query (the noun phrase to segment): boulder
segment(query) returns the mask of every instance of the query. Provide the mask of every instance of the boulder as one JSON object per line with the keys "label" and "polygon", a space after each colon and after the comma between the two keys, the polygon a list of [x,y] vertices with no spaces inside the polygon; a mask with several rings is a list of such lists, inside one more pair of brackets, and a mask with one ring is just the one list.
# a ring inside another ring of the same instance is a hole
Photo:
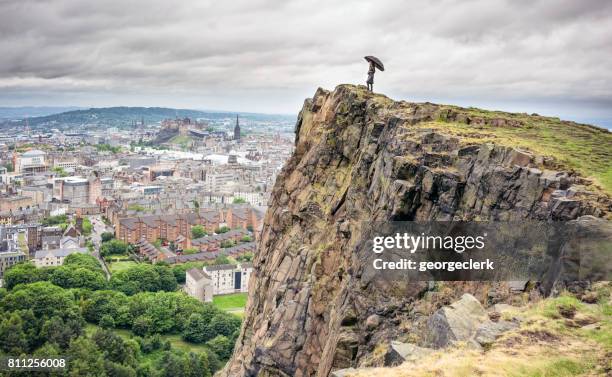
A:
{"label": "boulder", "polygon": [[395,366],[407,361],[415,362],[435,351],[433,349],[421,347],[413,344],[394,341],[390,345],[389,350],[385,356],[384,361],[384,366]]}
{"label": "boulder", "polygon": [[488,321],[485,309],[475,297],[469,294],[464,294],[460,300],[448,306],[441,308],[432,315],[428,321],[429,341],[434,348],[441,348],[446,346],[455,341],[468,341],[474,334],[478,326],[484,321]]}

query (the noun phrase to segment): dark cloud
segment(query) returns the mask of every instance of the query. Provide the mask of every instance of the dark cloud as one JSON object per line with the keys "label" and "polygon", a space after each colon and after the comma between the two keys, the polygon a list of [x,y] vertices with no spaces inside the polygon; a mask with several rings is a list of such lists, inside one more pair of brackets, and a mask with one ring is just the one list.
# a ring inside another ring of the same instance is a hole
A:
{"label": "dark cloud", "polygon": [[320,0],[310,1],[260,0],[217,1],[115,0],[100,2],[72,0],[0,1],[0,105],[34,104],[106,105],[123,104],[161,105],[294,112],[300,107],[304,96],[311,95],[318,86],[330,88],[341,82],[363,82],[366,68],[361,56],[374,53],[384,60],[387,71],[377,75],[376,89],[399,98],[442,100],[462,103],[469,100],[475,106],[490,103],[508,108],[523,107],[546,109],[554,114],[573,109],[575,118],[587,118],[596,113],[601,117],[612,118],[604,109],[612,100],[612,2],[605,0],[583,2],[571,0],[467,0],[403,1],[397,0],[332,2]]}

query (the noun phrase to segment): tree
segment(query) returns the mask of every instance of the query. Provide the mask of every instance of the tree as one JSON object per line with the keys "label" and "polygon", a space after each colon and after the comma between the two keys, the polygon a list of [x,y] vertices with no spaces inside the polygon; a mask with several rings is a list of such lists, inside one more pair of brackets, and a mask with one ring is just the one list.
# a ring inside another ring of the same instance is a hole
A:
{"label": "tree", "polygon": [[198,313],[193,313],[189,318],[185,326],[182,334],[182,338],[187,341],[195,343],[202,343],[212,338],[213,337],[211,331],[209,327],[210,320],[206,318]]}
{"label": "tree", "polygon": [[202,225],[196,225],[191,228],[191,232],[193,240],[194,239],[201,238],[207,235],[207,233]]}
{"label": "tree", "polygon": [[121,337],[110,330],[103,329],[97,331],[93,334],[92,339],[103,353],[105,360],[110,360],[110,361],[122,364],[126,363],[133,364],[135,363],[135,355],[132,354],[132,349],[128,347]]}
{"label": "tree", "polygon": [[222,359],[229,359],[233,350],[233,345],[227,337],[222,335],[219,335],[209,341],[205,344],[213,351]]}
{"label": "tree", "polygon": [[241,204],[246,203],[246,200],[244,198],[240,197],[235,197],[232,202],[234,204]]}
{"label": "tree", "polygon": [[148,335],[153,332],[153,322],[151,318],[143,315],[136,318],[132,326],[132,332],[137,335],[142,336]]}
{"label": "tree", "polygon": [[43,339],[47,342],[57,344],[62,349],[66,349],[69,345],[71,341],[79,336],[83,333],[83,326],[82,319],[71,319],[64,321],[60,316],[52,316],[49,320],[45,321],[41,329],[40,334],[41,339]]}
{"label": "tree", "polygon": [[23,263],[17,264],[7,270],[4,275],[4,279],[6,288],[11,289],[18,284],[24,284],[31,283],[42,280],[40,270],[35,267],[32,263],[27,262]]}
{"label": "tree", "polygon": [[65,288],[83,288],[93,290],[105,289],[107,283],[104,275],[100,272],[95,272],[81,267],[75,268],[71,266],[60,266],[51,274],[51,282],[56,285]]}
{"label": "tree", "polygon": [[7,311],[24,310],[31,309],[37,318],[45,316],[49,317],[57,315],[63,318],[76,315],[74,314],[79,312],[72,293],[48,282],[40,282],[22,285],[16,287],[1,300],[0,305],[0,309]]}
{"label": "tree", "polygon": [[103,243],[100,248],[100,253],[103,257],[111,255],[118,255],[125,254],[128,250],[128,244],[120,240],[112,239],[108,241]]}
{"label": "tree", "polygon": [[93,226],[89,218],[85,217],[84,219],[83,217],[82,228],[83,235],[87,236],[91,234],[93,229]]}
{"label": "tree", "polygon": [[106,360],[104,362],[104,367],[106,375],[116,377],[137,377],[137,371],[132,367]]}
{"label": "tree", "polygon": [[115,322],[112,316],[106,314],[102,316],[99,323],[99,326],[104,329],[110,329],[115,327]]}
{"label": "tree", "polygon": [[110,280],[110,286],[114,289],[121,291],[128,295],[133,295],[139,292],[171,291],[177,290],[178,285],[176,279],[171,269],[165,266],[161,266],[146,264],[139,264],[124,270],[113,274]]}
{"label": "tree", "polygon": [[103,317],[107,315],[113,318],[116,326],[127,326],[131,324],[131,317],[129,316],[128,299],[124,293],[115,291],[106,290],[102,291],[94,291],[91,295],[85,302],[83,306],[83,315],[86,320],[92,323],[100,323]]}
{"label": "tree", "polygon": [[66,257],[62,266],[76,268],[80,267],[85,268],[91,271],[103,273],[104,272],[98,260],[94,256],[82,253],[73,253]]}
{"label": "tree", "polygon": [[107,375],[104,368],[104,359],[103,355],[99,350],[95,342],[85,337],[80,337],[73,340],[70,344],[67,354],[70,358],[70,362],[68,363],[69,371],[69,376],[104,377]]}
{"label": "tree", "polygon": [[114,238],[114,234],[110,232],[103,232],[101,235],[101,241],[103,242],[107,242],[113,239]]}
{"label": "tree", "polygon": [[23,330],[23,326],[22,321],[16,313],[12,313],[10,317],[3,320],[0,324],[0,349],[7,354],[14,355],[19,355],[28,352],[28,342],[25,334]]}
{"label": "tree", "polygon": [[229,338],[236,329],[240,328],[241,322],[239,318],[234,315],[225,313],[218,313],[211,319],[210,324],[210,328],[214,336],[219,335],[223,335]]}

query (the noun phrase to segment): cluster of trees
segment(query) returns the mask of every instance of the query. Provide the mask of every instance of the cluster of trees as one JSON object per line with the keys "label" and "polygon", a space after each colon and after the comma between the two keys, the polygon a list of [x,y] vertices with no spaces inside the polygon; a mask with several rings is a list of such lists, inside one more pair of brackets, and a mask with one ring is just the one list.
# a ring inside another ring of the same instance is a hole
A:
{"label": "cluster of trees", "polygon": [[49,282],[40,282],[18,285],[8,292],[5,288],[0,290],[0,308],[5,315],[0,322],[0,353],[8,355],[33,355],[37,357],[52,357],[65,356],[69,358],[67,376],[125,376],[129,377],[146,376],[162,377],[179,376],[210,376],[222,366],[220,357],[214,352],[215,347],[224,355],[225,350],[219,347],[220,342],[214,342],[201,353],[185,352],[173,348],[169,342],[163,342],[160,336],[151,336],[124,338],[111,330],[99,328],[92,332],[85,331],[85,321],[80,312],[78,303],[83,300],[87,303],[87,293],[68,290],[55,286]]}
{"label": "cluster of trees", "polygon": [[5,286],[10,289],[20,284],[42,281],[48,281],[60,287],[69,289],[74,288],[81,288],[95,291],[97,290],[112,289],[128,295],[134,295],[140,292],[154,292],[161,291],[172,292],[177,290],[178,286],[174,271],[166,265],[139,264],[125,270],[119,271],[112,275],[110,281],[106,280],[104,272],[96,259],[91,255],[75,253],[67,257],[62,266],[39,269],[30,263],[19,264],[8,270],[5,274]]}
{"label": "cluster of trees", "polygon": [[[63,266],[38,269],[29,263],[18,264],[5,272],[5,288],[0,288],[0,310],[3,314],[0,324],[0,353],[9,355],[70,356],[69,375],[118,376],[209,376],[222,366],[222,362],[230,356],[240,327],[239,318],[176,291],[178,287],[176,266],[142,264],[114,274],[108,282],[98,261],[90,255],[74,254],[67,257]],[[204,352],[188,353],[173,348],[160,334],[180,334],[185,341],[204,344]],[[129,338],[116,334],[113,329],[128,329],[133,334]],[[97,325],[94,331],[85,331],[87,322]],[[184,270],[181,275],[184,281]]]}
{"label": "cluster of trees", "polygon": [[106,257],[112,255],[121,255],[125,254],[128,250],[129,245],[123,241],[112,238],[105,241],[103,241],[100,247],[100,256]]}
{"label": "cluster of trees", "polygon": [[113,274],[109,282],[112,289],[122,292],[128,295],[133,295],[140,292],[150,292],[165,291],[170,292],[175,291],[178,287],[177,280],[172,270],[168,267],[164,265],[154,265],[142,263],[134,266],[125,270],[119,271]]}
{"label": "cluster of trees", "polygon": [[76,253],[66,257],[63,265],[58,267],[52,267],[41,269],[36,268],[33,264],[27,263],[17,264],[6,272],[4,277],[6,288],[11,289],[19,284],[24,284],[42,281],[48,281],[59,287],[66,288],[81,288],[93,290],[102,289],[106,288],[107,284],[103,270],[96,259],[89,255]]}

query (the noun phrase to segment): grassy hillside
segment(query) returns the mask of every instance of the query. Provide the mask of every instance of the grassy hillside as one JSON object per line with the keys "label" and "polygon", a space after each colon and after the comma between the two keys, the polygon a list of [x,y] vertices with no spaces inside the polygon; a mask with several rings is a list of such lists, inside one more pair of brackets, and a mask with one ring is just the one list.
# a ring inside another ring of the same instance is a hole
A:
{"label": "grassy hillside", "polygon": [[[583,176],[591,179],[594,185],[612,195],[612,133],[607,130],[592,126],[563,121],[555,118],[523,114],[515,114],[474,109],[463,109],[447,106],[442,109],[439,121],[424,124],[420,126],[443,129],[452,134],[461,136],[465,143],[476,143],[489,142],[516,147],[533,152],[538,155],[552,157],[556,163],[567,169],[574,170]],[[466,114],[466,118],[460,116],[450,120],[444,116],[454,111]],[[496,121],[500,119],[506,122]]]}
{"label": "grassy hillside", "polygon": [[[433,111],[436,115],[431,122],[419,123],[414,127],[433,128],[452,135],[460,136],[463,143],[467,145],[491,142],[502,145],[523,149],[545,157],[550,157],[559,168],[575,172],[592,181],[592,188],[600,190],[612,195],[612,132],[603,128],[532,114],[491,111],[474,108],[464,108],[448,105],[438,105],[422,102],[419,106]],[[361,98],[367,98],[377,105],[395,107],[400,117],[411,116],[416,104],[402,101],[400,106],[394,106],[393,100],[381,94],[372,94],[366,91],[365,86],[357,86],[347,85]]]}
{"label": "grassy hillside", "polygon": [[[547,299],[502,313],[502,318],[508,320],[515,318],[521,321],[520,327],[505,334],[483,352],[474,350],[463,344],[459,344],[452,348],[438,351],[414,363],[408,362],[393,368],[376,368],[357,372],[346,377],[372,377],[376,376],[401,377],[467,377],[474,376],[539,377],[604,376],[612,369],[610,356],[612,352],[612,308],[610,298],[611,285],[607,282],[597,284],[594,289],[597,299],[596,303],[588,304],[567,293],[555,298]],[[573,313],[569,319],[566,313],[569,311]]]}

